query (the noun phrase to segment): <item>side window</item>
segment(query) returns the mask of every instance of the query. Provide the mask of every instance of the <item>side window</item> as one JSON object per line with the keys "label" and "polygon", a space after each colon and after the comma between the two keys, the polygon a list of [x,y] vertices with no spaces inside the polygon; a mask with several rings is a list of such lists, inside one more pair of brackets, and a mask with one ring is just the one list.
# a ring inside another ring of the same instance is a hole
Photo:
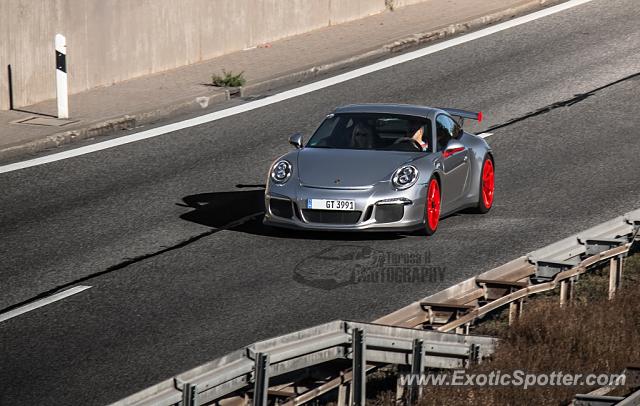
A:
{"label": "side window", "polygon": [[455,133],[456,123],[452,119],[445,115],[442,114],[437,117],[436,122],[437,149],[437,151],[441,151],[445,149],[450,139],[454,137]]}

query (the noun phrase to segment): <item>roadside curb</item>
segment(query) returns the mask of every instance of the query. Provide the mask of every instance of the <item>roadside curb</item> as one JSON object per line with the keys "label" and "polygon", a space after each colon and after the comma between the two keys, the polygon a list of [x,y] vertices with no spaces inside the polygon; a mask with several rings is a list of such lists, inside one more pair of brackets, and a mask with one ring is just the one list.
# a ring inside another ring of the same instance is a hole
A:
{"label": "roadside curb", "polygon": [[370,62],[381,59],[390,55],[427,43],[447,38],[451,36],[520,16],[532,11],[564,2],[566,0],[532,0],[530,2],[476,18],[463,22],[452,24],[430,31],[413,34],[364,53],[352,56],[345,59],[321,65],[314,66],[309,68],[244,86],[241,90],[241,97],[252,96],[319,76],[334,73],[348,68],[355,64]]}
{"label": "roadside curb", "polygon": [[230,99],[230,92],[226,90],[222,93],[217,93],[181,100],[153,110],[130,114],[105,120],[89,123],[84,127],[57,133],[23,144],[11,146],[0,150],[0,162],[41,152],[45,150],[100,136],[108,136],[120,131],[131,130],[139,126],[165,118],[175,114],[201,111],[221,103]]}
{"label": "roadside curb", "polygon": [[[533,0],[519,6],[510,8],[462,22],[449,25],[430,31],[414,34],[384,45],[372,50],[333,62],[307,68],[250,84],[240,88],[240,97],[258,96],[275,89],[288,86],[323,75],[327,75],[350,68],[354,65],[375,61],[426,43],[439,40],[485,26],[501,22],[533,11],[564,2],[566,0]],[[25,155],[34,154],[52,148],[99,136],[112,135],[117,131],[130,130],[141,125],[169,117],[174,114],[201,111],[231,99],[230,90],[218,93],[180,100],[153,110],[129,114],[89,124],[85,127],[54,134],[23,144],[0,149],[0,162]]]}
{"label": "roadside curb", "polygon": [[119,130],[127,130],[135,127],[136,118],[126,115],[122,117],[101,122],[82,128],[54,134],[21,145],[13,146],[0,150],[0,160],[4,160],[13,158],[24,155],[33,154],[47,149],[56,147],[97,136],[111,134]]}

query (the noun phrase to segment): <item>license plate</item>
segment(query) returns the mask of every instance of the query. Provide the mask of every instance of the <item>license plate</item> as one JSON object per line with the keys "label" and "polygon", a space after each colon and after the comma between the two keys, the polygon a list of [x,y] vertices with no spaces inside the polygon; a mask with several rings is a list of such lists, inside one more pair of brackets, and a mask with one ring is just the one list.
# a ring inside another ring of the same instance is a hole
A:
{"label": "license plate", "polygon": [[330,210],[336,210],[355,211],[355,200],[343,200],[321,199],[307,199],[307,209]]}

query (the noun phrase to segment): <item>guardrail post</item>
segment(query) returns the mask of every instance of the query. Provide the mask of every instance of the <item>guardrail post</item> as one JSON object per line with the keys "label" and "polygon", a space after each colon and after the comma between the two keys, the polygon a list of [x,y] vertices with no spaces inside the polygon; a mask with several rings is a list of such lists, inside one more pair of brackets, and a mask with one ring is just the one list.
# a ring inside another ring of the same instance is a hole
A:
{"label": "guardrail post", "polygon": [[563,307],[571,303],[575,295],[575,278],[571,276],[571,278],[561,281],[560,290],[560,306]]}
{"label": "guardrail post", "polygon": [[513,324],[517,318],[517,304],[515,301],[509,303],[509,311],[508,324],[509,326],[513,325]]}
{"label": "guardrail post", "polygon": [[346,406],[348,385],[347,383],[343,383],[339,385],[338,391],[338,395],[337,406]]}
{"label": "guardrail post", "polygon": [[352,342],[353,356],[352,373],[353,375],[351,389],[353,406],[364,406],[366,399],[365,384],[366,386],[366,368],[365,345],[365,334],[363,329],[354,328],[352,332]]}
{"label": "guardrail post", "polygon": [[406,370],[402,370],[400,366],[398,369],[398,375],[396,383],[396,391],[395,400],[396,404],[403,404],[403,398],[405,395],[405,385],[402,385],[401,382],[400,376],[401,372],[406,372]]}
{"label": "guardrail post", "polygon": [[623,260],[623,256],[617,256],[610,259],[609,280],[609,285],[608,296],[609,300],[614,299],[616,292],[620,287],[621,283]]}
{"label": "guardrail post", "polygon": [[[423,372],[424,364],[424,345],[422,339],[414,339],[413,344],[412,359],[411,370],[411,374],[416,377]],[[415,378],[410,388],[409,397],[409,405],[417,404],[419,399],[422,394],[422,386],[418,385]]]}
{"label": "guardrail post", "polygon": [[197,386],[186,381],[183,385],[182,394],[182,406],[197,406]]}
{"label": "guardrail post", "polygon": [[256,353],[255,358],[255,370],[254,387],[253,406],[266,406],[267,404],[269,381],[268,373],[269,363],[269,354],[261,353]]}
{"label": "guardrail post", "polygon": [[572,303],[575,297],[575,289],[576,281],[577,283],[576,277],[573,277],[569,279],[568,292],[568,299],[569,303]]}
{"label": "guardrail post", "polygon": [[508,325],[510,326],[514,324],[517,319],[521,317],[523,313],[523,306],[524,300],[525,299],[521,298],[514,301],[509,304],[509,318]]}
{"label": "guardrail post", "polygon": [[568,297],[568,279],[567,281],[566,279],[561,281],[560,286],[560,306],[562,307],[566,306]]}
{"label": "guardrail post", "polygon": [[480,359],[480,346],[477,344],[473,344],[472,342],[469,347],[469,358],[468,360],[469,364],[478,363]]}
{"label": "guardrail post", "polygon": [[617,280],[618,284],[617,285],[617,289],[620,289],[622,286],[622,278],[623,272],[624,256],[622,255],[620,256],[619,257],[618,265]]}

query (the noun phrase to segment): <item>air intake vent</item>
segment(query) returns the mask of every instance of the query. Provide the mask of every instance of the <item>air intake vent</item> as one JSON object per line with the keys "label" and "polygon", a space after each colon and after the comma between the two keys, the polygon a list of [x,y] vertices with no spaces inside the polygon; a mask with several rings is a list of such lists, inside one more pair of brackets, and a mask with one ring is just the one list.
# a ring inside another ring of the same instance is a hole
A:
{"label": "air intake vent", "polygon": [[289,218],[293,217],[293,210],[291,201],[285,200],[275,199],[271,198],[269,202],[270,208],[271,213],[276,216],[285,218]]}
{"label": "air intake vent", "polygon": [[302,210],[304,218],[309,222],[332,224],[356,224],[360,218],[362,211],[348,211],[326,210],[312,210],[304,209]]}
{"label": "air intake vent", "polygon": [[376,206],[375,214],[375,218],[377,222],[382,223],[386,223],[400,221],[404,214],[404,205],[400,204],[387,204]]}

